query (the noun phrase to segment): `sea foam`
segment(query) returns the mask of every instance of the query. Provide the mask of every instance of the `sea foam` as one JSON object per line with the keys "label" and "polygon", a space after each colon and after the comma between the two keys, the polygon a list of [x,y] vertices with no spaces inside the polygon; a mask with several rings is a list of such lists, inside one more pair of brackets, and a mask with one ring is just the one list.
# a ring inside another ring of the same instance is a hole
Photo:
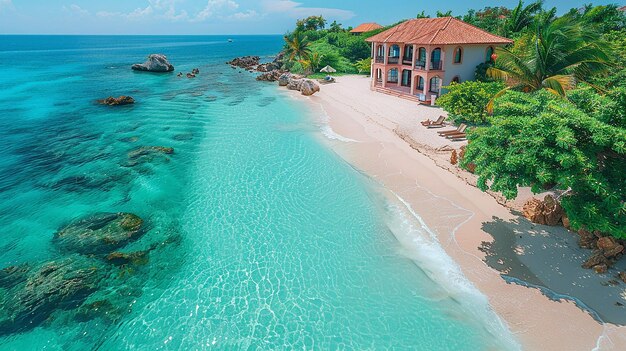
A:
{"label": "sea foam", "polygon": [[412,207],[408,202],[392,191],[390,191],[398,201],[388,204],[387,226],[404,247],[409,249],[407,256],[417,264],[425,273],[431,279],[447,293],[449,298],[458,303],[462,309],[466,311],[466,316],[475,316],[475,322],[481,324],[493,339],[494,347],[507,350],[521,350],[520,344],[515,340],[508,327],[492,309],[486,296],[479,291],[463,274],[459,266],[445,251],[441,245],[435,232],[428,227],[423,219]]}

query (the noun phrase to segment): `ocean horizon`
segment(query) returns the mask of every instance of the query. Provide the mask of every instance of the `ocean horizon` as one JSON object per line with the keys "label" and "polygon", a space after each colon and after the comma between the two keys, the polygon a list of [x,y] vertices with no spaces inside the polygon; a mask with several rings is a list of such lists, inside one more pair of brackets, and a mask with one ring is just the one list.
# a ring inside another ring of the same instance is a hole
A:
{"label": "ocean horizon", "polygon": [[[337,134],[318,116],[272,84],[256,81],[253,74],[224,64],[238,56],[257,55],[267,62],[283,48],[282,35],[161,36],[153,35],[4,35],[0,37],[0,58],[6,74],[0,75],[0,183],[0,227],[4,229],[0,250],[0,267],[25,271],[25,283],[8,284],[0,275],[0,349],[92,350],[159,349],[385,349],[470,350],[519,349],[507,327],[491,309],[487,300],[462,274],[415,209],[343,160],[328,146],[328,142],[355,142]],[[106,255],[71,251],[59,238],[73,225],[88,223],[98,230],[98,224],[123,212],[143,219],[142,231],[114,251],[139,257],[120,264]],[[97,275],[80,294],[65,285],[69,298],[54,306],[41,301],[39,288],[74,273],[81,282]],[[129,67],[154,53],[166,54],[176,72],[160,74],[132,71]],[[135,104],[127,106],[102,106],[96,100],[123,95],[133,96]],[[17,296],[28,296],[36,317],[14,306]],[[410,236],[422,246],[404,247],[398,236]],[[47,275],[48,267],[71,267],[58,276]],[[420,255],[436,265],[426,267],[413,258]],[[194,79],[176,76],[199,69]],[[433,270],[441,270],[438,280],[427,273]]]}

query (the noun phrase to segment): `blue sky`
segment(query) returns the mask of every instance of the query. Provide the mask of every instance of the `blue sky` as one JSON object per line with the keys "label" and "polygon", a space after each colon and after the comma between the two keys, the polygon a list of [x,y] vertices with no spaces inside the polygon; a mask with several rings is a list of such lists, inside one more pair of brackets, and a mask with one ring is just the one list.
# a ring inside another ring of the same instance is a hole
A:
{"label": "blue sky", "polygon": [[[372,1],[368,0],[271,0],[111,0],[105,1],[83,0],[0,0],[0,33],[5,34],[281,34],[293,27],[295,20],[310,15],[323,15],[331,21],[336,20],[346,26],[355,26],[362,22],[374,21],[383,24],[390,24],[404,18],[412,17],[423,10],[428,14],[434,15],[437,10],[445,11],[452,10],[454,14],[463,14],[470,8],[503,5],[513,7],[518,0],[492,0],[484,1],[450,0],[440,2],[409,0]],[[592,0],[546,0],[546,7],[556,6],[561,13],[573,7],[578,7]],[[593,4],[604,4],[617,3],[623,6],[626,0],[597,0]],[[390,5],[397,11],[381,10],[379,3]]]}

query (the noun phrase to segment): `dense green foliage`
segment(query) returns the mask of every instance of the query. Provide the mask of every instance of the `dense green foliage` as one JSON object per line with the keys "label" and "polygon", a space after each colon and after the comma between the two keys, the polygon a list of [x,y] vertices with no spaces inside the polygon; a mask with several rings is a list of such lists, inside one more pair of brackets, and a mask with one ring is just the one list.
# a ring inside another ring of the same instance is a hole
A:
{"label": "dense green foliage", "polygon": [[503,89],[505,85],[501,82],[485,83],[474,81],[468,81],[460,84],[453,83],[452,85],[443,88],[448,91],[438,99],[437,103],[446,110],[456,123],[461,123],[484,124],[487,120],[487,114],[486,107],[489,102],[497,93]]}
{"label": "dense green foliage", "polygon": [[591,76],[607,72],[611,62],[611,57],[598,32],[589,28],[583,28],[580,23],[571,21],[567,16],[547,22],[539,19],[535,25],[535,32],[530,45],[523,51],[516,52],[506,48],[500,48],[496,51],[498,58],[496,66],[488,69],[487,74],[494,78],[509,82],[509,88],[529,92],[545,89],[557,95],[566,96],[566,91],[575,87],[577,82],[584,81]]}
{"label": "dense green foliage", "polygon": [[[626,190],[626,130],[607,124],[564,100],[542,91],[530,94],[510,91],[497,100],[490,126],[476,129],[471,133],[462,166],[474,163],[475,173],[479,175],[479,187],[484,190],[489,189],[500,192],[509,199],[516,198],[518,186],[531,186],[534,193],[554,187],[566,191],[560,200],[574,228],[584,227],[626,238],[626,208],[624,204],[624,197]],[[598,108],[586,106],[592,111]]]}
{"label": "dense green foliage", "polygon": [[[498,51],[495,64],[485,64],[476,68],[476,79],[482,82],[467,82],[447,87],[449,92],[437,100],[456,121],[486,123],[469,132],[469,143],[460,166],[473,169],[479,177],[479,188],[499,192],[509,199],[516,198],[519,186],[530,186],[535,193],[551,189],[562,190],[560,200],[573,227],[600,231],[621,238],[626,237],[626,15],[614,5],[596,6],[587,5],[558,17],[556,9],[542,9],[542,1],[525,5],[521,1],[515,9],[500,7],[469,11],[464,20],[489,31],[515,39],[515,44]],[[487,81],[495,78],[504,79],[509,88],[495,93],[494,84]],[[493,98],[492,115],[484,114],[485,100],[491,93]]]}

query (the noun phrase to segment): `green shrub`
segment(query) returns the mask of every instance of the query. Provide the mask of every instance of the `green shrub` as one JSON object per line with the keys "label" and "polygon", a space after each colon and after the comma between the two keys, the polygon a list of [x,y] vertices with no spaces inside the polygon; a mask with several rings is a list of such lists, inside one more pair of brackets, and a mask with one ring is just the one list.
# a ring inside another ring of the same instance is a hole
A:
{"label": "green shrub", "polygon": [[488,83],[473,81],[467,81],[460,84],[453,83],[452,85],[444,87],[448,92],[440,97],[437,101],[438,105],[444,108],[457,123],[463,122],[467,122],[475,124],[483,124],[487,122],[487,117],[486,106],[496,93],[504,88],[504,84],[499,82]]}

